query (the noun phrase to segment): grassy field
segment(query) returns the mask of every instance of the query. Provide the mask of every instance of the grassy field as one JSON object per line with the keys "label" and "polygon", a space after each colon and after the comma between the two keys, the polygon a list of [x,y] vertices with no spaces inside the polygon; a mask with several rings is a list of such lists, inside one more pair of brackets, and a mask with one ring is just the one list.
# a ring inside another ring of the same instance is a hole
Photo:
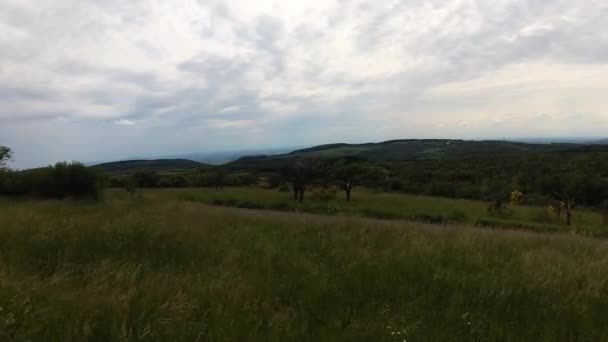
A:
{"label": "grassy field", "polygon": [[[446,199],[435,197],[375,192],[359,189],[353,190],[353,198],[351,202],[346,202],[343,193],[339,192],[335,200],[314,200],[311,195],[312,191],[308,191],[306,200],[301,204],[292,200],[290,192],[282,192],[257,188],[227,188],[220,192],[210,189],[149,190],[141,192],[140,196],[147,198],[179,199],[207,204],[246,208],[304,212],[322,214],[358,216],[388,219],[398,219],[429,223],[467,224],[488,227],[526,230],[541,232],[571,232],[589,236],[600,236],[608,233],[608,225],[604,224],[602,217],[598,212],[582,209],[573,211],[573,226],[566,226],[564,221],[548,220],[545,214],[546,208],[530,206],[514,206],[512,215],[505,217],[497,217],[487,212],[487,204],[479,201]],[[117,190],[109,193],[109,198],[127,198],[125,191]]]}
{"label": "grassy field", "polygon": [[[178,199],[178,191],[155,191],[142,194],[141,198],[124,198],[117,192],[98,204],[66,201],[0,201],[0,341],[608,341],[608,247],[604,241],[568,234],[543,234],[338,216],[302,214],[217,207]],[[446,201],[446,213],[453,209]],[[355,201],[365,200],[362,193]]]}

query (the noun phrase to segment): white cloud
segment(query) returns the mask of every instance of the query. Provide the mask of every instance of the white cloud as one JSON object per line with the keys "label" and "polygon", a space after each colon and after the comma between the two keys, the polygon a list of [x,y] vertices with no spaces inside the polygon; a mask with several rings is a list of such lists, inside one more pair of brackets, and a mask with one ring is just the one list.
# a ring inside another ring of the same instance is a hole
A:
{"label": "white cloud", "polygon": [[242,109],[241,108],[240,106],[228,106],[230,107],[226,107],[221,110],[220,109],[220,113],[227,113],[236,112]]}
{"label": "white cloud", "polygon": [[131,126],[135,125],[135,121],[126,119],[118,119],[120,120],[116,120],[113,122],[117,125],[127,126]]}
{"label": "white cloud", "polygon": [[211,128],[218,129],[247,129],[256,127],[255,121],[251,120],[230,120],[212,119],[206,121],[206,125]]}

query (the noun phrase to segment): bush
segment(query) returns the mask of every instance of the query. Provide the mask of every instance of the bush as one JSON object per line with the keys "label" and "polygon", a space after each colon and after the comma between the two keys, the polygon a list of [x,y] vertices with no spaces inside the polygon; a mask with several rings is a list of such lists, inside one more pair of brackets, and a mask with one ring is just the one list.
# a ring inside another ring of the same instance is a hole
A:
{"label": "bush", "polygon": [[88,168],[82,164],[77,162],[68,163],[66,162],[61,162],[52,166],[19,172],[7,171],[3,171],[0,183],[0,193],[11,196],[35,196],[47,198],[85,198],[98,199],[105,184],[105,177],[101,171],[92,168]]}
{"label": "bush", "polygon": [[322,188],[316,188],[312,189],[311,194],[311,198],[316,199],[314,200],[327,201],[333,200],[336,198],[337,192],[337,188],[335,187],[324,187]]}
{"label": "bush", "polygon": [[468,220],[468,216],[467,215],[464,211],[458,210],[454,210],[450,215],[448,219],[450,222],[457,223],[462,223],[467,221]]}
{"label": "bush", "polygon": [[277,203],[273,203],[270,207],[270,209],[283,211],[290,210],[290,206],[289,203],[283,202],[275,202]]}
{"label": "bush", "polygon": [[155,171],[147,170],[141,170],[137,171],[131,175],[131,179],[136,187],[141,188],[150,188],[157,187],[160,182],[160,177]]}
{"label": "bush", "polygon": [[430,196],[451,197],[455,197],[455,187],[454,183],[445,181],[437,181],[432,183],[431,183],[427,192]]}
{"label": "bush", "polygon": [[263,205],[259,204],[252,201],[246,200],[238,203],[237,206],[238,208],[249,209],[263,209]]}
{"label": "bush", "polygon": [[602,219],[604,225],[608,225],[608,200],[604,200],[601,205]]}
{"label": "bush", "polygon": [[181,175],[173,175],[173,176],[161,178],[159,182],[159,186],[163,188],[183,188],[191,186],[189,180],[185,177]]}
{"label": "bush", "polygon": [[404,182],[400,179],[396,178],[391,178],[393,179],[388,180],[388,190],[393,191],[403,191],[405,190],[405,186]]}

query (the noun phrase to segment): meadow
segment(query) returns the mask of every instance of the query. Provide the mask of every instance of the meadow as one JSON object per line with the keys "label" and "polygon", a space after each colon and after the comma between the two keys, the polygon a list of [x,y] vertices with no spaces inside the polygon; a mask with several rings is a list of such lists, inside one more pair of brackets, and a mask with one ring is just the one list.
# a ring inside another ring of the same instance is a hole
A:
{"label": "meadow", "polygon": [[[604,241],[573,234],[496,230],[456,224],[429,224],[352,216],[346,209],[335,215],[326,215],[208,206],[204,202],[234,198],[271,203],[290,194],[248,189],[233,189],[222,192],[189,189],[143,191],[133,196],[117,191],[109,192],[101,202],[17,200],[0,199],[0,341],[601,341],[608,340],[608,247]],[[475,202],[453,202],[421,197],[356,192],[352,205],[376,210],[422,212],[431,206],[439,214],[448,214],[455,210],[465,210],[468,221],[484,215],[482,205]]]}
{"label": "meadow", "polygon": [[[597,210],[586,208],[580,208],[573,211],[572,226],[567,226],[563,220],[547,217],[547,207],[522,205],[510,206],[510,215],[495,215],[487,211],[487,203],[480,201],[455,199],[398,193],[379,192],[360,188],[353,190],[353,199],[347,203],[343,192],[338,191],[335,197],[329,200],[315,198],[315,188],[307,192],[305,201],[301,203],[292,200],[292,194],[288,191],[250,187],[231,188],[220,191],[209,189],[144,190],[139,196],[151,198],[179,199],[213,205],[255,209],[264,209],[294,212],[303,212],[320,214],[356,216],[373,218],[406,220],[425,223],[448,224],[466,224],[491,228],[515,229],[542,232],[565,232],[591,236],[602,236],[608,232],[608,225]],[[110,192],[110,197],[123,198],[127,195],[121,190]]]}

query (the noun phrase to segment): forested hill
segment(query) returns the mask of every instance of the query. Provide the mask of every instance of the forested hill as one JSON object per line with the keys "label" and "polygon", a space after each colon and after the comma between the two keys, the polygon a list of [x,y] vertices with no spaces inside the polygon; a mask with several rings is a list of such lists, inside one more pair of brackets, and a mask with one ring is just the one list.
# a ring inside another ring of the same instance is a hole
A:
{"label": "forested hill", "polygon": [[294,157],[331,158],[353,157],[373,161],[437,160],[448,159],[478,158],[517,155],[550,152],[604,151],[608,151],[608,147],[600,145],[589,145],[565,143],[538,144],[504,141],[438,140],[395,140],[378,143],[354,144],[328,144],[294,151],[283,155],[244,157],[227,165],[238,167],[271,167]]}
{"label": "forested hill", "polygon": [[209,165],[186,159],[158,159],[154,160],[132,160],[112,162],[95,165],[93,167],[99,168],[109,173],[126,173],[141,169],[159,171],[161,171],[195,169],[211,167]]}

